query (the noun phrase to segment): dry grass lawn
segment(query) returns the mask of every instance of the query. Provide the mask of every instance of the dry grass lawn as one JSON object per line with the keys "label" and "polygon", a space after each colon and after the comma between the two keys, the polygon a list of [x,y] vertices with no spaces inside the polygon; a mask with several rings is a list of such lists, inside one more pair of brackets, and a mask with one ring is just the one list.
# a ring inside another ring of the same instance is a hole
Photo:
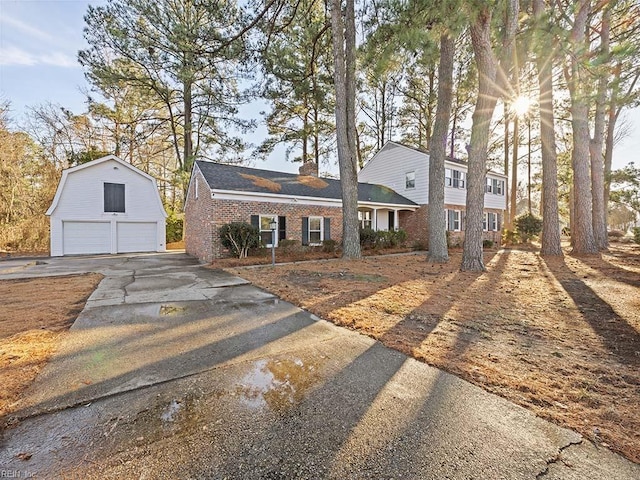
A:
{"label": "dry grass lawn", "polygon": [[41,370],[54,352],[61,336],[66,333],[84,307],[86,301],[103,277],[98,274],[79,275],[20,280],[0,280],[0,295],[3,307],[0,311],[0,377],[2,381],[0,392],[0,428],[3,424],[2,418],[12,411],[12,406]]}
{"label": "dry grass lawn", "polygon": [[228,269],[234,273],[327,320],[362,332],[393,348],[452,373],[529,409],[539,416],[580,432],[587,438],[621,453],[635,462],[640,461],[640,245],[617,245],[601,256],[545,259],[528,249],[508,249],[485,253],[486,273],[459,272],[461,253],[453,251],[447,265],[428,264],[422,254],[368,258],[356,261],[331,260],[266,267]]}

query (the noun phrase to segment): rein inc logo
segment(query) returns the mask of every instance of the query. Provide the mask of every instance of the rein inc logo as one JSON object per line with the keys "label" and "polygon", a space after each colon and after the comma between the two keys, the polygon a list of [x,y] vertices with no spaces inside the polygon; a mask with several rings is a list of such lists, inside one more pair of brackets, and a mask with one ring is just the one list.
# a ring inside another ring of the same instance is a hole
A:
{"label": "rein inc logo", "polygon": [[12,469],[0,469],[0,479],[7,478],[36,478],[35,472],[31,472],[27,471]]}

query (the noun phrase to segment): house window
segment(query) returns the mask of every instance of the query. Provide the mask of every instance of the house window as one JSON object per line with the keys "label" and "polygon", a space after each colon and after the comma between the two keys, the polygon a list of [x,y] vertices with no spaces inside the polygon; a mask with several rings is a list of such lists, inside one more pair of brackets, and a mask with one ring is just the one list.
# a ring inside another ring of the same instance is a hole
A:
{"label": "house window", "polygon": [[483,222],[483,231],[499,231],[498,218],[498,214],[491,212],[485,212]]}
{"label": "house window", "polygon": [[447,213],[447,230],[452,231],[462,231],[462,218],[461,211],[457,210],[450,210],[450,209],[446,211]]}
{"label": "house window", "polygon": [[465,188],[465,173],[457,170],[452,170],[453,177],[452,182],[452,186],[455,188]]}
{"label": "house window", "polygon": [[485,189],[486,193],[492,193],[498,195],[504,195],[504,180],[494,179],[486,177],[486,185]]}
{"label": "house window", "polygon": [[360,222],[361,228],[372,228],[371,211],[358,211],[358,218]]}
{"label": "house window", "polygon": [[104,213],[125,213],[125,184],[104,183]]}
{"label": "house window", "polygon": [[[267,247],[271,247],[273,239],[273,234],[270,227],[270,223],[274,221],[278,222],[278,217],[273,215],[259,215],[259,221],[260,235],[262,244]],[[277,245],[277,241],[278,227],[276,227],[276,231],[275,235],[276,239],[276,247]]]}
{"label": "house window", "polygon": [[457,188],[465,188],[466,178],[466,174],[463,172],[458,170],[446,168],[445,171],[445,186]]}
{"label": "house window", "polygon": [[194,178],[194,195],[197,200],[198,198],[199,193],[198,188],[198,182],[197,178]]}
{"label": "house window", "polygon": [[308,241],[309,245],[320,245],[323,239],[322,230],[322,217],[309,217]]}
{"label": "house window", "polygon": [[405,176],[405,188],[408,189],[414,189],[415,187],[415,171],[411,171],[413,172],[407,172]]}

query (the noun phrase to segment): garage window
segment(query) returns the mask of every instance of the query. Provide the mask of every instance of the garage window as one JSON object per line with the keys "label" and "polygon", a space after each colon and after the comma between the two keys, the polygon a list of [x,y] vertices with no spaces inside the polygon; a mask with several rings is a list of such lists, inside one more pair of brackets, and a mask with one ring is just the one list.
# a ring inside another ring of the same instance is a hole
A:
{"label": "garage window", "polygon": [[104,213],[125,213],[125,184],[104,183]]}

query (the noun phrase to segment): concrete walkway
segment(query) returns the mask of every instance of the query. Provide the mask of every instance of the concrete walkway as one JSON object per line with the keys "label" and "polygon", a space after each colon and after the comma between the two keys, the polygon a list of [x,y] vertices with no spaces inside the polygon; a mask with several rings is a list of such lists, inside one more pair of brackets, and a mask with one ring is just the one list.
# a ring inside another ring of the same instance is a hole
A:
{"label": "concrete walkway", "polygon": [[97,271],[105,275],[56,355],[26,394],[15,417],[21,421],[0,439],[0,470],[45,478],[275,478],[568,479],[640,479],[640,467],[606,450],[592,445],[577,434],[540,419],[525,410],[461,380],[382,346],[369,338],[327,323],[233,276],[201,267],[184,254],[45,259],[46,264],[13,265],[0,279]]}

